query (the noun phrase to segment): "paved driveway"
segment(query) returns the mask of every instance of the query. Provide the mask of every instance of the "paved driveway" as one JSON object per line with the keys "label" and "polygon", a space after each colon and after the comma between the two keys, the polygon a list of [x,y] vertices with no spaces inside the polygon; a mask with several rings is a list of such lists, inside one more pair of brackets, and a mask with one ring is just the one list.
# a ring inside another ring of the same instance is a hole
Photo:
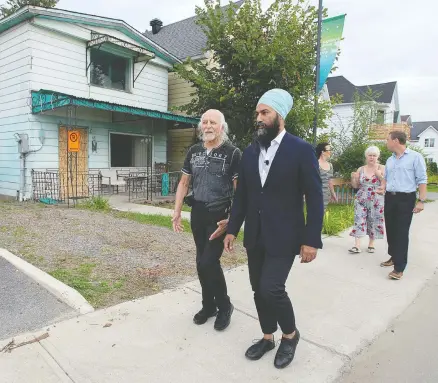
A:
{"label": "paved driveway", "polygon": [[19,271],[5,259],[0,256],[0,340],[8,338],[24,332],[35,330],[62,319],[75,315],[75,312],[70,307],[59,301],[53,295],[33,281],[26,275]]}

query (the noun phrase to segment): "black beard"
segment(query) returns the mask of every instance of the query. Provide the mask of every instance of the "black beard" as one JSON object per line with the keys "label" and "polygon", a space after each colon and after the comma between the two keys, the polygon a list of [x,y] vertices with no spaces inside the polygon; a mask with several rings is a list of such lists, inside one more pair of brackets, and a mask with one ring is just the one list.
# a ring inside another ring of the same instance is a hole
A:
{"label": "black beard", "polygon": [[277,116],[273,123],[269,126],[262,122],[257,122],[257,128],[255,134],[255,139],[262,147],[267,149],[270,145],[271,141],[277,137],[279,133],[280,126],[278,116]]}

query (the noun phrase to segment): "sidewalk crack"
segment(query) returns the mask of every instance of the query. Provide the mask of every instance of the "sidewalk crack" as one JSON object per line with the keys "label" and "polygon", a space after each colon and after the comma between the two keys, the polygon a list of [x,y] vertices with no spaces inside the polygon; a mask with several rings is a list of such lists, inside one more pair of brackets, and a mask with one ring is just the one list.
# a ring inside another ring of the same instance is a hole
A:
{"label": "sidewalk crack", "polygon": [[[352,358],[346,354],[340,352],[333,348],[329,346],[325,346],[315,342],[301,336],[301,340],[321,349],[322,349],[336,355],[342,358],[347,360],[348,363],[350,360],[351,362]],[[235,306],[234,310],[239,312],[248,317],[257,321],[258,321],[258,317],[244,311],[236,307]],[[190,287],[184,287],[196,293],[200,294],[202,293]]]}
{"label": "sidewalk crack", "polygon": [[70,381],[73,383],[77,383],[70,375],[62,366],[51,353],[44,345],[42,342],[39,342],[39,344],[50,357],[56,364]]}

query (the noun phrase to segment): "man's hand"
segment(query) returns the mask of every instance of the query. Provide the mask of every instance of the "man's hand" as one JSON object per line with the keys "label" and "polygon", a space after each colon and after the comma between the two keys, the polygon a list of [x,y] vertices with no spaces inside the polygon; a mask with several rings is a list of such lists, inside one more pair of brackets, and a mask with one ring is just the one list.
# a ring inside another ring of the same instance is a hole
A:
{"label": "man's hand", "polygon": [[317,253],[317,249],[306,245],[303,245],[302,244],[300,253],[301,263],[308,263],[313,261],[316,257]]}
{"label": "man's hand", "polygon": [[333,202],[337,203],[338,201],[337,195],[336,194],[332,194],[334,195],[331,195],[331,202]]}
{"label": "man's hand", "polygon": [[181,223],[181,213],[179,213],[175,212],[172,219],[172,224],[174,232],[180,233],[184,231],[184,229]]}
{"label": "man's hand", "polygon": [[234,248],[234,242],[236,237],[235,236],[231,234],[227,234],[224,240],[224,248],[227,253],[230,253]]}
{"label": "man's hand", "polygon": [[228,223],[228,219],[224,219],[226,220],[219,221],[217,224],[218,227],[215,232],[211,235],[209,239],[210,241],[215,239],[221,236],[226,232]]}
{"label": "man's hand", "polygon": [[413,213],[419,213],[424,210],[424,203],[420,201],[418,201],[414,209],[413,208]]}

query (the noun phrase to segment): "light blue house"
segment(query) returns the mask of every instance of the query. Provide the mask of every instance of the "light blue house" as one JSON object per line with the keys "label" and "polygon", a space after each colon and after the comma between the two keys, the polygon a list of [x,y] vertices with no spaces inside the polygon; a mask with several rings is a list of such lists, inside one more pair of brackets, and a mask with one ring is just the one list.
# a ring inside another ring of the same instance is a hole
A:
{"label": "light blue house", "polygon": [[0,20],[0,196],[25,200],[37,195],[63,199],[54,189],[70,184],[68,193],[74,193],[75,182],[77,196],[86,195],[85,188],[92,188],[90,181],[99,170],[110,172],[115,169],[140,169],[147,172],[154,172],[155,165],[167,163],[167,131],[176,127],[190,127],[197,123],[195,119],[168,112],[168,72],[180,60],[123,21],[62,10],[27,6],[8,18]]}

